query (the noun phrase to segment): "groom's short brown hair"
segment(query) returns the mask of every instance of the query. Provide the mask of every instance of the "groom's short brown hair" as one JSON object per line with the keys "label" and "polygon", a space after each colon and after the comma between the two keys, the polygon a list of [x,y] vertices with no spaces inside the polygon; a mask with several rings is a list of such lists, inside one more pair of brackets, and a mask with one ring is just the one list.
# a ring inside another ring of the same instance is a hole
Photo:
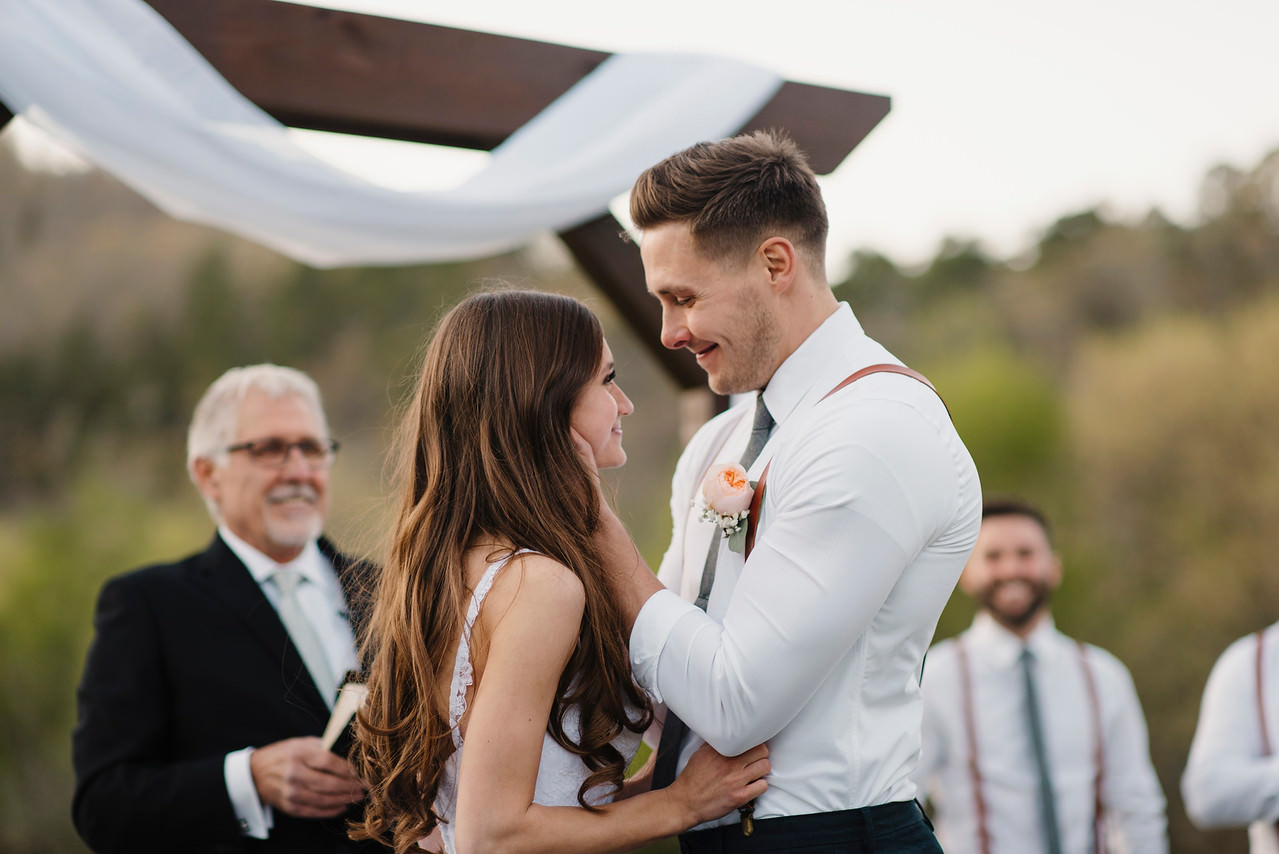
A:
{"label": "groom's short brown hair", "polygon": [[700,142],[652,166],[639,176],[630,195],[630,217],[640,230],[670,223],[687,223],[697,249],[712,260],[720,261],[752,252],[765,238],[776,235],[790,239],[816,273],[824,270],[828,220],[819,185],[803,151],[781,131],[758,131],[715,142]]}

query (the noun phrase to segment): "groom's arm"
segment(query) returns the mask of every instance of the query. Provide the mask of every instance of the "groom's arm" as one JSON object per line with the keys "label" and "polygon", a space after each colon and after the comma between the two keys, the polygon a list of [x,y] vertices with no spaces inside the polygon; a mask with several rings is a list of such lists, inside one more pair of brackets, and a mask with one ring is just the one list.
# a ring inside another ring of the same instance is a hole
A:
{"label": "groom's arm", "polygon": [[621,521],[611,509],[606,508],[602,514],[597,536],[597,541],[604,564],[607,568],[613,581],[626,632],[629,633],[641,608],[656,593],[666,589],[647,564]]}
{"label": "groom's arm", "polygon": [[731,429],[741,415],[724,414],[707,423],[693,437],[677,463],[672,479],[670,506],[672,525],[671,540],[656,576],[645,561],[625,527],[601,494],[601,521],[596,533],[596,541],[614,584],[624,623],[628,635],[640,610],[652,595],[664,589],[679,592],[686,570],[700,573],[701,567],[689,568],[683,566],[686,527],[697,473],[704,471],[715,451],[724,445],[726,429]]}
{"label": "groom's arm", "polygon": [[641,577],[639,556],[627,556],[613,533],[609,553],[624,578],[622,606],[632,625],[631,656],[637,680],[725,756],[770,739],[787,725],[873,622],[890,594],[895,594],[893,612],[878,631],[916,644],[930,631],[971,548],[977,514],[964,511],[964,524],[954,530],[958,505],[978,507],[975,481],[939,404],[931,398],[921,407],[874,402],[855,413],[840,413],[856,401],[835,399],[805,425],[805,441],[774,459],[760,535],[729,599],[721,622]]}

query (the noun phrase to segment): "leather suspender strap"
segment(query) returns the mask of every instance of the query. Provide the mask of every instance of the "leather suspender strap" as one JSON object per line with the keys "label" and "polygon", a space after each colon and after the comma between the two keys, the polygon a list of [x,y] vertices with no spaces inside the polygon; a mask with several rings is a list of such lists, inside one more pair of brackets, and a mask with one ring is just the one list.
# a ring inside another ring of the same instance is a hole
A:
{"label": "leather suspender strap", "polygon": [[1101,710],[1099,696],[1094,674],[1088,660],[1086,644],[1082,641],[1077,641],[1079,661],[1089,696],[1094,732],[1094,755],[1095,765],[1094,788],[1094,854],[1105,854],[1104,813],[1104,802],[1103,791],[1105,760]]}
{"label": "leather suspender strap", "polygon": [[[1266,629],[1262,628],[1255,633],[1255,680],[1256,708],[1258,719],[1262,755],[1268,757],[1272,755],[1273,751],[1268,729],[1264,691],[1265,684],[1264,677],[1264,646]],[[1279,829],[1279,822],[1275,822],[1273,826]]]}
{"label": "leather suspender strap", "polygon": [[[823,401],[848,385],[866,376],[876,373],[895,373],[913,378],[927,386],[935,392],[936,390],[928,379],[918,372],[901,365],[889,363],[869,365],[851,374],[824,395],[818,402]],[[748,514],[748,521],[744,551],[744,555],[748,557],[753,549],[758,527],[757,523],[767,475],[771,463],[771,459],[762,472],[755,486]]]}
{"label": "leather suspender strap", "polygon": [[895,373],[913,378],[927,386],[935,392],[936,390],[930,381],[924,376],[918,372],[902,365],[887,363],[881,363],[868,366],[855,372],[847,377],[820,399],[824,400],[848,385],[868,375],[876,373]]}
{"label": "leather suspender strap", "polygon": [[[969,746],[969,768],[974,796],[980,854],[990,854],[990,838],[980,769],[973,694],[971,667],[963,636],[956,639],[956,647],[959,666],[965,730]],[[1079,660],[1089,698],[1094,734],[1094,854],[1105,854],[1104,817],[1104,803],[1103,792],[1105,759],[1101,709],[1096,682],[1087,654],[1084,642],[1076,640]]]}
{"label": "leather suspender strap", "polygon": [[960,666],[960,677],[965,729],[969,746],[968,762],[974,801],[980,854],[990,854],[990,839],[986,807],[980,770],[973,697],[971,668],[963,636],[957,639],[956,645],[958,661]]}
{"label": "leather suspender strap", "polygon": [[1256,706],[1257,710],[1262,752],[1264,756],[1269,756],[1273,753],[1268,730],[1264,697],[1264,651],[1265,629],[1255,632],[1256,643],[1255,672]]}

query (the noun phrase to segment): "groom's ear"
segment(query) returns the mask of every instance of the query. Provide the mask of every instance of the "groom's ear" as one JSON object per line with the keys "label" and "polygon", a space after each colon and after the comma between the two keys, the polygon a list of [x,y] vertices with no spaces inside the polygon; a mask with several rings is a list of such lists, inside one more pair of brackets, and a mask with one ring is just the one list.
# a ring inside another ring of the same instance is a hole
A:
{"label": "groom's ear", "polygon": [[760,265],[770,287],[776,295],[781,295],[790,289],[795,280],[798,268],[798,256],[794,246],[787,238],[774,236],[764,240],[756,250],[756,260]]}

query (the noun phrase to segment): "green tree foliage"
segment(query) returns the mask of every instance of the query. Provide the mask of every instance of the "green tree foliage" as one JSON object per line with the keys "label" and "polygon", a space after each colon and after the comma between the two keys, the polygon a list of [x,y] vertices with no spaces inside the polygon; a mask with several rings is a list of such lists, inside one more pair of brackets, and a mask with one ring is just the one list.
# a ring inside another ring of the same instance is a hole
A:
{"label": "green tree foliage", "polygon": [[[637,413],[625,422],[630,465],[606,477],[649,562],[657,563],[669,531],[668,480],[681,443],[681,396],[610,306],[563,257],[539,249],[466,264],[314,270],[232,237],[170,220],[100,172],[60,176],[24,170],[0,144],[0,281],[6,308],[0,318],[0,678],[0,848],[13,853],[81,850],[68,824],[73,689],[90,635],[93,596],[104,577],[150,562],[199,549],[212,529],[183,469],[186,422],[198,394],[229,365],[268,360],[297,365],[317,378],[343,451],[336,465],[332,533],[345,547],[376,556],[389,523],[387,449],[425,341],[440,314],[466,292],[494,281],[575,294],[599,311]],[[1019,493],[1047,508],[1067,570],[1054,612],[1064,630],[1112,650],[1130,665],[1147,712],[1155,761],[1168,797],[1174,854],[1245,851],[1244,832],[1198,833],[1184,819],[1177,788],[1207,668],[1230,640],[1279,618],[1279,577],[1270,564],[1273,508],[1279,507],[1279,377],[1272,342],[1279,338],[1279,155],[1277,151],[1250,170],[1221,166],[1203,177],[1199,221],[1174,224],[1154,210],[1138,222],[1116,222],[1103,207],[1067,213],[1046,227],[1033,251],[1013,260],[994,258],[972,240],[944,240],[930,262],[912,270],[872,251],[858,251],[836,293],[851,302],[866,330],[933,379],[973,453],[987,494]],[[941,619],[939,637],[960,631],[972,617],[972,604],[957,594]]]}
{"label": "green tree foliage", "polygon": [[[1223,317],[1169,316],[1120,336],[1096,336],[1085,348],[1068,392],[1080,530],[1106,547],[1106,571],[1089,574],[1090,607],[1080,615],[1090,632],[1107,635],[1112,648],[1131,666],[1152,719],[1151,739],[1166,786],[1179,778],[1197,715],[1197,698],[1216,656],[1234,638],[1279,619],[1279,576],[1273,565],[1274,514],[1279,505],[1279,412],[1279,363],[1274,356],[1274,342],[1279,339],[1279,300],[1272,296],[1242,305]],[[1179,836],[1192,835],[1172,788],[1170,817]]]}
{"label": "green tree foliage", "polygon": [[87,480],[68,485],[59,501],[36,510],[8,514],[0,525],[0,686],[0,813],[0,849],[11,853],[83,850],[70,825],[70,734],[74,721],[74,689],[90,638],[94,594],[100,582],[121,568],[183,554],[209,536],[204,510],[196,498],[167,507],[121,483]]}
{"label": "green tree foliage", "polygon": [[1054,468],[1062,450],[1064,412],[1059,392],[1046,372],[1002,346],[976,349],[929,372],[933,380],[943,390],[953,418],[978,466],[984,493],[1021,493],[1039,489],[1056,475]]}

